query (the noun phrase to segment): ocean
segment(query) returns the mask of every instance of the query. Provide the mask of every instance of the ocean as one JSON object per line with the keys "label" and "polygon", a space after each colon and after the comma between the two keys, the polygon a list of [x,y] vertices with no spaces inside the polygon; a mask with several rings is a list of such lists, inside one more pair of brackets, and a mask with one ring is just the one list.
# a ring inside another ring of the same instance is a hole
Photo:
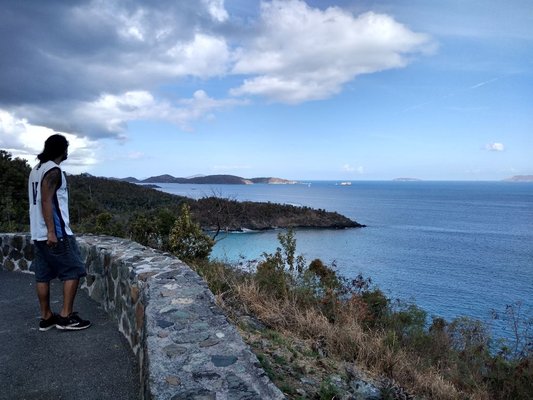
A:
{"label": "ocean", "polygon": [[[440,316],[449,320],[461,316],[473,317],[488,323],[495,337],[510,337],[511,333],[503,321],[491,319],[492,311],[504,312],[507,305],[521,302],[522,318],[533,318],[533,183],[498,182],[354,181],[349,186],[330,181],[311,181],[304,184],[284,185],[213,185],[157,184],[166,192],[194,198],[216,195],[243,201],[266,201],[314,207],[337,212],[368,226],[360,229],[330,230],[303,229],[296,231],[297,251],[309,261],[317,257],[330,265],[334,262],[339,273],[349,278],[361,273],[392,298],[415,303],[428,312],[428,316]],[[276,231],[226,234],[215,246],[211,257],[235,263],[260,259],[263,252],[274,252],[278,244]]]}

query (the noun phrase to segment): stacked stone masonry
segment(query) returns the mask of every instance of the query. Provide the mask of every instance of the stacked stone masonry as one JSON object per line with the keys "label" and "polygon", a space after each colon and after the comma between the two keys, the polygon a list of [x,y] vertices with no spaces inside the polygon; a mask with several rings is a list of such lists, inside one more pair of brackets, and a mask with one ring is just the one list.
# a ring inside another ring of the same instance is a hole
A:
{"label": "stacked stone masonry", "polygon": [[[117,322],[119,331],[124,334],[139,362],[141,387],[140,399],[170,399],[175,400],[198,399],[228,400],[283,399],[283,394],[268,378],[254,355],[243,341],[235,327],[230,324],[215,302],[214,297],[202,279],[185,264],[173,256],[140,245],[132,241],[111,237],[87,235],[78,237],[78,241],[88,274],[81,285]],[[0,267],[9,271],[28,272],[33,258],[33,247],[29,236],[25,234],[0,234]]]}

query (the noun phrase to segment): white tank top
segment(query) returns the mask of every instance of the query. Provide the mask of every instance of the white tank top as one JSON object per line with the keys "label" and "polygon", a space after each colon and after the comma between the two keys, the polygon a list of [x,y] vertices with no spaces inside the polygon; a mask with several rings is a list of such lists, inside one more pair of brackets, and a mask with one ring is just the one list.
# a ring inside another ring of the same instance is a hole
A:
{"label": "white tank top", "polygon": [[53,217],[57,237],[60,238],[66,235],[73,235],[70,225],[68,207],[68,193],[66,176],[58,164],[53,161],[37,164],[32,170],[29,177],[28,187],[29,201],[30,206],[29,210],[31,235],[32,240],[47,240],[47,229],[42,210],[42,193],[41,188],[43,178],[47,172],[55,168],[59,168],[61,175],[61,184],[54,195],[53,202]]}

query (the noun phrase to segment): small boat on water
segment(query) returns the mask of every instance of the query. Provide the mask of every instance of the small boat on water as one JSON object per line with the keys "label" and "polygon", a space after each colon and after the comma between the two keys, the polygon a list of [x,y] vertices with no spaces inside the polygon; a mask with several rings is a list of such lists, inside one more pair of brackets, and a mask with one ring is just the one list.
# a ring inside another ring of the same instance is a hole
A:
{"label": "small boat on water", "polygon": [[353,183],[351,182],[341,182],[340,185],[343,186],[349,186]]}

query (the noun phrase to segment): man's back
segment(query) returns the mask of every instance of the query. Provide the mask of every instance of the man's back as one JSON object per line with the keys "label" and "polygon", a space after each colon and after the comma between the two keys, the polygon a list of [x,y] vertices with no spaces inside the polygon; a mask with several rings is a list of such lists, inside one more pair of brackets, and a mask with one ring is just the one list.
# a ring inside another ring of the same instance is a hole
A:
{"label": "man's back", "polygon": [[55,191],[53,213],[56,235],[60,237],[73,234],[70,227],[68,207],[68,194],[67,183],[65,175],[58,164],[52,161],[37,164],[30,172],[28,187],[31,236],[33,240],[47,240],[47,227],[44,219],[42,207],[42,186],[45,175],[54,169],[58,169],[61,180],[59,187]]}

